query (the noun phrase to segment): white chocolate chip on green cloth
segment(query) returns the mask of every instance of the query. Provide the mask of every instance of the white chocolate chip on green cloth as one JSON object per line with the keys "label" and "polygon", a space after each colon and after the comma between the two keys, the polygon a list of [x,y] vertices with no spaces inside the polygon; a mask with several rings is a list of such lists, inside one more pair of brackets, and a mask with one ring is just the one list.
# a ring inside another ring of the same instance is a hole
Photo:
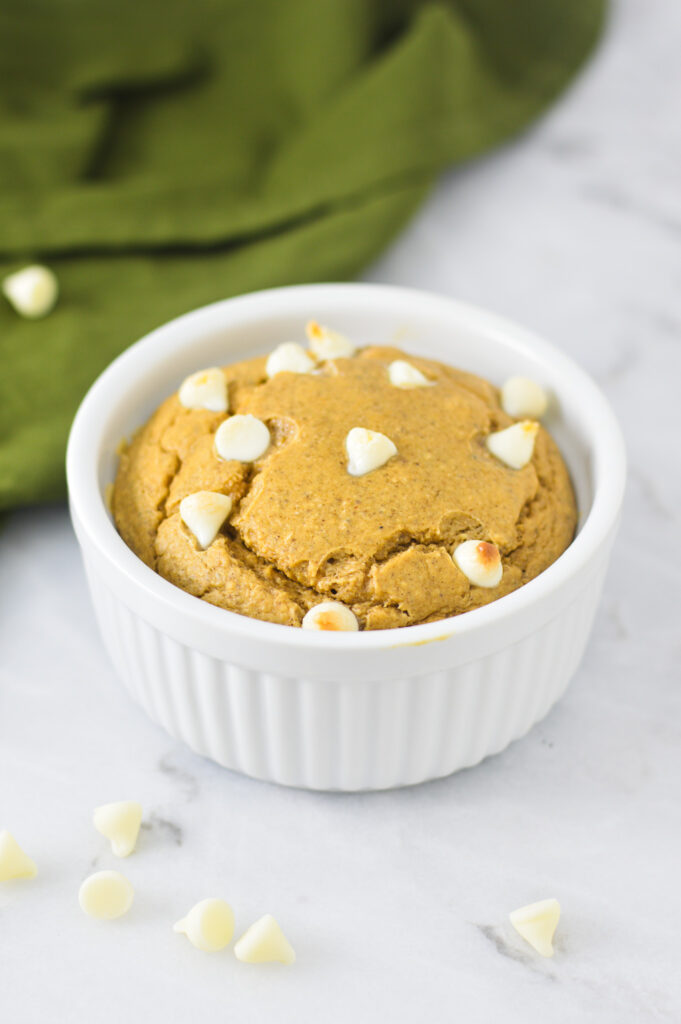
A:
{"label": "white chocolate chip on green cloth", "polygon": [[324,601],[310,608],[302,620],[302,629],[325,631],[357,631],[359,627],[357,619],[352,610],[340,602],[330,601]]}
{"label": "white chocolate chip on green cloth", "polygon": [[231,511],[232,507],[232,498],[219,492],[207,491],[198,491],[182,499],[179,508],[180,517],[196,539],[201,549],[206,549],[212,544]]}
{"label": "white chocolate chip on green cloth", "polygon": [[180,386],[178,393],[178,399],[185,408],[192,409],[205,409],[212,412],[219,413],[227,412],[229,407],[229,401],[227,381],[223,371],[217,367],[211,367],[197,372],[187,377]]}
{"label": "white chocolate chip on green cloth", "polygon": [[302,346],[295,342],[285,342],[276,347],[268,358],[266,364],[266,373],[270,378],[281,372],[289,372],[303,374],[311,372],[315,368],[315,363]]}
{"label": "white chocolate chip on green cloth", "polygon": [[554,956],[553,939],[560,917],[560,905],[557,899],[553,898],[536,902],[518,909],[509,914],[509,920],[515,929],[535,951],[544,957]]}
{"label": "white chocolate chip on green cloth", "polygon": [[388,374],[391,384],[396,387],[403,389],[411,389],[432,386],[435,382],[428,380],[422,372],[405,360],[395,360],[388,366]]}
{"label": "white chocolate chip on green cloth", "polygon": [[84,880],[80,887],[78,896],[81,909],[89,916],[96,918],[110,920],[124,915],[131,907],[134,896],[134,890],[128,879],[119,872],[111,870],[104,870],[93,874]]}
{"label": "white chocolate chip on green cloth", "polygon": [[517,419],[521,418],[539,420],[544,414],[548,406],[548,396],[541,386],[532,379],[520,376],[513,376],[506,381],[501,389],[501,406],[507,414]]}
{"label": "white chocolate chip on green cloth", "polygon": [[495,587],[501,582],[503,571],[500,554],[496,545],[484,541],[468,540],[458,545],[454,551],[453,558],[457,566],[474,586],[489,588]]}
{"label": "white chocolate chip on green cloth", "polygon": [[388,460],[397,454],[397,448],[391,439],[379,432],[359,427],[355,427],[350,430],[346,438],[345,445],[348,458],[347,470],[350,475],[361,476],[383,466]]}
{"label": "white chocolate chip on green cloth", "polygon": [[128,856],[134,851],[139,833],[142,817],[142,807],[137,801],[119,801],[102,805],[95,810],[93,817],[93,823],[95,828],[101,835],[110,840],[113,854],[118,857],[123,858]]}
{"label": "white chocolate chip on green cloth", "polygon": [[234,931],[234,914],[230,905],[222,899],[216,898],[207,898],[196,904],[189,912],[186,917],[176,923],[172,929],[177,933],[184,934],[197,949],[208,952],[216,952],[225,948],[232,939]]}
{"label": "white chocolate chip on green cloth", "polygon": [[341,358],[351,358],[356,353],[356,347],[352,341],[340,333],[319,324],[315,321],[310,321],[306,327],[306,333],[310,344],[310,348],[318,360],[323,361]]}
{"label": "white chocolate chip on green cloth", "polygon": [[532,457],[539,424],[529,420],[524,420],[500,431],[489,434],[486,440],[488,451],[502,462],[511,468],[518,470],[527,465]]}
{"label": "white chocolate chip on green cloth", "polygon": [[18,879],[28,879],[37,876],[37,868],[34,862],[20,846],[12,834],[7,830],[1,830],[0,835],[0,882]]}
{"label": "white chocolate chip on green cloth", "polygon": [[235,460],[242,462],[252,462],[264,454],[271,442],[270,434],[266,424],[251,414],[237,414],[224,421],[218,428],[215,435],[215,449],[218,456],[225,461]]}
{"label": "white chocolate chip on green cloth", "polygon": [[29,319],[37,319],[45,316],[52,311],[58,298],[59,288],[56,276],[49,268],[41,265],[32,265],[7,276],[2,282],[2,291],[17,313]]}
{"label": "white chocolate chip on green cloth", "polygon": [[293,964],[296,958],[295,953],[275,918],[268,914],[261,918],[252,925],[248,929],[235,944],[234,953],[238,960],[247,963],[260,963],[277,961],[286,964]]}

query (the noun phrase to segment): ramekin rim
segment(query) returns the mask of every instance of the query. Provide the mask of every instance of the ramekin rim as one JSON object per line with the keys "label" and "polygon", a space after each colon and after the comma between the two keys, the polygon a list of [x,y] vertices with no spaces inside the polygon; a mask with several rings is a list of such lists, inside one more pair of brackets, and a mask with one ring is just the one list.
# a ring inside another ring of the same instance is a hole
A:
{"label": "ramekin rim", "polygon": [[[187,618],[219,632],[296,648],[364,651],[424,645],[452,636],[488,628],[497,621],[524,612],[553,593],[585,566],[601,544],[606,542],[618,518],[624,493],[626,457],[621,431],[607,399],[587,372],[544,338],[506,318],[477,306],[424,290],[384,284],[331,282],[265,289],[225,299],[194,309],[152,330],[120,354],[97,378],[85,395],[73,421],[67,448],[67,475],[72,515],[100,554],[134,586]],[[162,578],[127,547],[112,523],[94,471],[100,440],[95,429],[100,399],[110,391],[120,395],[127,364],[157,345],[157,356],[168,354],[161,346],[166,336],[200,324],[223,310],[310,296],[319,302],[322,294],[331,291],[338,296],[374,295],[431,305],[433,311],[456,312],[464,322],[473,320],[532,355],[548,357],[579,382],[581,399],[599,415],[600,436],[593,439],[594,450],[599,456],[594,474],[594,492],[591,507],[575,539],[550,567],[519,589],[470,612],[420,625],[354,633],[321,633],[259,620],[208,604]]]}

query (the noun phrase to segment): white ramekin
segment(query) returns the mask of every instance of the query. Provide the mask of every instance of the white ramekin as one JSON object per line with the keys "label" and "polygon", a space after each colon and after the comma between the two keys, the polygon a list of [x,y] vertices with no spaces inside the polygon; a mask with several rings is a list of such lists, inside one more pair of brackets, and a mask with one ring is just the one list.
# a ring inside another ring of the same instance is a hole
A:
{"label": "white ramekin", "polygon": [[[606,400],[588,376],[558,350],[524,330],[483,311],[422,292],[359,283],[284,287],[212,304],[159,328],[123,353],[91,387],[75,419],[68,446],[67,469],[71,510],[103,639],[126,687],[152,718],[194,750],[230,768],[261,779],[312,789],[362,790],[395,787],[443,776],[499,751],[543,717],[565,689],[580,660],[592,625],[620,512],[625,477],[625,455],[620,431]],[[115,475],[117,443],[135,430],[190,371],[267,351],[283,340],[300,337],[310,317],[331,325],[364,343],[390,343],[469,369],[498,383],[514,373],[538,379],[554,396],[546,424],[560,445],[571,472],[580,508],[580,529],[572,545],[548,570],[524,587],[494,603],[455,618],[399,630],[330,634],[264,623],[222,610],[184,593],[151,571],[127,548],[115,530],[104,498]]]}

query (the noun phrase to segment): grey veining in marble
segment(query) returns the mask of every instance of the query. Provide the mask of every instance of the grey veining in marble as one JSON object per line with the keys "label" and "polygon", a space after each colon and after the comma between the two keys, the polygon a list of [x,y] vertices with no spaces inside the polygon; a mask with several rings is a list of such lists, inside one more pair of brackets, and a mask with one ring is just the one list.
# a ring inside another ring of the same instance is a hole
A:
{"label": "grey veining in marble", "polygon": [[[334,796],[283,790],[231,775],[175,744],[129,703],[100,647],[73,538],[63,507],[16,513],[0,534],[0,827],[9,827],[41,866],[36,881],[0,885],[0,1019],[15,1023],[222,1020],[257,1022],[433,1021],[640,1024],[681,1021],[681,631],[679,627],[681,504],[679,441],[681,434],[681,6],[674,0],[619,0],[602,50],[578,83],[537,126],[502,151],[444,177],[418,218],[366,278],[424,287],[490,307],[546,334],[589,370],[609,395],[625,430],[631,465],[625,515],[597,624],[584,662],[562,703],[527,738],[474,770],[411,790],[372,795]],[[197,899],[219,894],[234,904],[239,930],[266,911],[279,917],[299,955],[293,969],[240,966],[231,954],[199,954],[170,927]],[[119,866],[89,822],[97,803],[129,797],[142,801],[146,816],[137,853],[122,865],[137,890],[129,916],[109,925],[84,918],[77,905],[78,884],[92,869]],[[538,959],[506,923],[509,909],[546,896],[559,897],[563,910],[553,961]]]}

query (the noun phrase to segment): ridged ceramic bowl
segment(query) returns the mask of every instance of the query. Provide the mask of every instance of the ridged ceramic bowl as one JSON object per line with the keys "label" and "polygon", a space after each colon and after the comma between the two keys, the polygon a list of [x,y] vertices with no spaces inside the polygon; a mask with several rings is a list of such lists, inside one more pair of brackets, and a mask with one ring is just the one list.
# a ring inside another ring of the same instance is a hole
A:
{"label": "ridged ceramic bowl", "polygon": [[[156,330],[121,355],[91,387],[75,419],[68,447],[67,466],[71,510],[104,643],[126,688],[154,720],[197,752],[227,767],[264,780],[313,789],[362,790],[396,787],[444,776],[503,749],[545,715],[565,689],[582,656],[593,621],[619,517],[625,474],[625,455],[619,428],[605,398],[585,372],[547,342],[487,312],[421,292],[374,285],[333,284],[285,288],[247,295],[199,309]],[[139,427],[186,375],[206,365],[220,365],[271,350],[278,342],[302,337],[304,324],[312,317],[364,343],[393,344],[480,374],[498,384],[513,373],[534,377],[552,393],[551,409],[544,422],[559,444],[571,472],[581,514],[576,540],[551,567],[524,587],[484,607],[435,623],[384,631],[341,633],[305,631],[242,617],[194,598],[158,576],[129,550],[115,530],[104,495],[116,472],[118,442]]]}

